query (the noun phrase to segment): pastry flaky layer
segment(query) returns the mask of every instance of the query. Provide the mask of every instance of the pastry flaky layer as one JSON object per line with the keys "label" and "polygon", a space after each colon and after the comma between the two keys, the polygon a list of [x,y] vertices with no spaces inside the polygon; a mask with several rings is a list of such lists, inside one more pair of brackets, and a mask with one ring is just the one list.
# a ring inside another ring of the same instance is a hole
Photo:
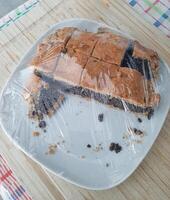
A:
{"label": "pastry flaky layer", "polygon": [[127,103],[144,108],[152,108],[158,105],[160,100],[160,95],[155,92],[154,85],[155,78],[159,68],[159,59],[157,53],[150,49],[143,47],[139,42],[131,40],[119,35],[116,35],[110,32],[95,33],[83,31],[72,27],[65,27],[65,28],[58,30],[46,38],[38,45],[36,54],[31,63],[39,74],[43,74],[50,79],[59,82],[63,83],[72,87],[86,89],[92,93],[104,95],[111,99],[112,98],[116,98]]}

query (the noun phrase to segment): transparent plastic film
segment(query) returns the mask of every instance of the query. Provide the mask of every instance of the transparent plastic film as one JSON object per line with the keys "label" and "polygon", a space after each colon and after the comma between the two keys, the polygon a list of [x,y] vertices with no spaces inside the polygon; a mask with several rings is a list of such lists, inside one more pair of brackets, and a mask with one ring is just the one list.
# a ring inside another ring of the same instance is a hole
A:
{"label": "transparent plastic film", "polygon": [[87,188],[98,189],[108,188],[119,183],[134,171],[149,150],[157,136],[168,112],[170,103],[170,87],[169,89],[170,74],[168,66],[159,57],[156,51],[145,47],[133,38],[111,28],[93,21],[75,19],[62,22],[53,27],[39,39],[26,55],[8,82],[2,94],[0,104],[0,118],[2,126],[9,136],[30,156],[60,176],[74,183]]}

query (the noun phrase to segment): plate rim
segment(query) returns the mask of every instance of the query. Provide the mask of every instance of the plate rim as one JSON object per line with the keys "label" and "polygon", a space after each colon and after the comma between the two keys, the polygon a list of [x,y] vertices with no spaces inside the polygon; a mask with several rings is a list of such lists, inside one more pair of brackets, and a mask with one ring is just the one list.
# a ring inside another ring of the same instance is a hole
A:
{"label": "plate rim", "polygon": [[[110,189],[119,185],[123,182],[129,177],[133,174],[147,155],[151,149],[157,138],[165,122],[168,115],[169,109],[166,112],[166,116],[161,127],[158,129],[157,133],[153,139],[151,144],[147,151],[143,155],[128,174],[122,178],[118,181],[105,187],[89,187],[72,180],[67,177],[65,177],[49,168],[44,164],[40,162],[40,161],[33,157],[33,155],[28,152],[18,144],[16,140],[12,138],[12,137],[8,132],[4,126],[2,121],[0,119],[0,124],[4,132],[14,145],[26,155],[41,166],[50,179],[52,179],[47,173],[45,170],[49,171],[53,174],[72,184],[82,188],[94,191],[106,190]],[[13,76],[17,73],[21,65],[22,64],[32,48],[36,46],[39,40],[40,41],[49,31],[49,33],[53,31],[53,30],[56,26],[64,23],[68,23],[74,21],[84,21],[88,22],[95,23],[102,27],[108,28],[128,37],[133,38],[131,35],[125,32],[122,33],[121,31],[106,24],[98,21],[85,18],[71,18],[69,19],[63,20],[56,23],[49,27],[46,32],[43,32],[36,40],[21,58],[19,62],[15,68],[11,73],[3,87],[3,88],[0,93],[0,102],[1,100],[4,92]],[[163,60],[164,65],[168,66],[168,64],[161,58],[162,62]]]}

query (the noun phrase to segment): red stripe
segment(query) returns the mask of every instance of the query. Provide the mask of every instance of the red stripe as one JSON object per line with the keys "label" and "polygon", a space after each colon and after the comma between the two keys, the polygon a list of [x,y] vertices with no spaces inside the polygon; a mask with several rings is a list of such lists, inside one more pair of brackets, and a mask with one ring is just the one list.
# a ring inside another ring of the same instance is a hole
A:
{"label": "red stripe", "polygon": [[1,176],[0,177],[1,177],[6,173],[10,170],[6,170],[2,168],[4,167],[0,166],[0,172]]}
{"label": "red stripe", "polygon": [[17,195],[15,193],[15,189],[14,189],[12,185],[11,187],[12,184],[5,183],[8,181],[6,179],[4,182],[6,186],[9,190],[12,197],[12,194],[17,200]]}
{"label": "red stripe", "polygon": [[13,181],[17,181],[13,174],[11,174],[11,179],[12,177]]}
{"label": "red stripe", "polygon": [[[161,22],[161,26],[163,26],[166,30],[170,31],[170,29],[163,24]],[[147,13],[148,15],[156,21],[157,21],[157,19],[149,13]],[[145,11],[141,4],[140,5],[137,1],[137,3],[139,6],[139,8],[140,6],[142,10]]]}
{"label": "red stripe", "polygon": [[157,4],[157,3],[161,1],[159,0],[154,0],[156,1],[152,4],[153,5],[148,8],[149,9],[143,10],[147,13],[150,9],[151,11],[151,8]]}
{"label": "red stripe", "polygon": [[[22,199],[20,198],[24,195],[22,193],[20,197],[16,192],[16,191],[18,187],[15,183],[15,182],[11,180],[11,176],[10,175],[8,179],[10,179],[10,181],[7,180],[7,179],[4,181],[6,185],[10,191],[11,196],[12,195],[17,199]],[[12,188],[11,186],[12,184]]]}
{"label": "red stripe", "polygon": [[2,163],[0,166],[4,173],[5,172],[6,172],[10,170],[10,168],[8,168],[7,169],[6,164]]}
{"label": "red stripe", "polygon": [[[26,192],[22,192],[21,196],[22,198],[22,196],[26,198],[26,200],[30,200],[27,198],[27,193]],[[19,182],[14,182],[14,184],[16,188],[20,188],[20,184],[17,183]],[[25,189],[24,188],[24,190],[25,190]]]}
{"label": "red stripe", "polygon": [[[14,181],[18,181],[16,179],[13,175],[13,173],[12,172],[10,176]],[[4,165],[3,166],[6,172],[7,171],[11,169],[6,168],[8,167]]]}
{"label": "red stripe", "polygon": [[[12,195],[16,197],[14,198],[17,198],[22,199],[20,198],[24,199],[23,198],[27,200],[31,200],[31,199],[26,192],[27,191],[23,192],[22,193],[20,197],[19,197],[15,190],[18,190],[18,188],[22,187],[21,186],[16,180],[16,179],[12,177],[12,175],[8,177],[8,179],[7,179],[4,181],[6,185],[9,189]],[[13,185],[11,188],[11,183]],[[17,192],[21,193],[19,191]],[[9,179],[10,179],[10,181],[8,180]]]}
{"label": "red stripe", "polygon": [[12,173],[12,171],[10,170],[8,171],[4,174],[4,175],[0,177],[0,181],[2,182],[8,178]]}
{"label": "red stripe", "polygon": [[8,171],[9,170],[11,169],[5,165],[7,164],[3,164],[4,169]]}
{"label": "red stripe", "polygon": [[11,177],[10,176],[3,181],[3,182],[9,184],[10,185],[11,184],[9,180],[7,180]]}
{"label": "red stripe", "polygon": [[1,159],[3,163],[7,164],[3,157],[0,155],[0,159]]}
{"label": "red stripe", "polygon": [[[15,178],[12,174],[12,172],[10,175],[8,174],[9,175],[7,180],[7,178],[2,181],[9,190],[11,192],[9,193],[15,196],[15,198],[19,198],[17,194],[15,192],[15,188],[16,190],[19,186],[20,188],[20,186],[17,182]],[[23,197],[25,198],[23,199],[30,200],[31,200],[31,197],[25,192],[22,193],[20,198]],[[0,178],[4,177],[8,172],[9,173],[9,171],[4,174],[0,169],[0,172],[3,176]],[[11,180],[9,181],[8,179],[9,179]],[[13,185],[12,187],[10,186]]]}
{"label": "red stripe", "polygon": [[[7,164],[6,162],[3,158],[1,154],[0,157],[0,184],[3,184],[5,188],[5,185],[9,190],[10,194],[14,196],[14,198],[28,200],[32,200],[32,199],[25,190],[19,183],[13,174],[12,170],[10,168],[9,169]],[[16,190],[22,195],[20,196],[19,197],[15,190]],[[19,191],[20,190],[22,191]]]}
{"label": "red stripe", "polygon": [[2,168],[0,166],[0,174],[1,176],[5,173],[2,172]]}

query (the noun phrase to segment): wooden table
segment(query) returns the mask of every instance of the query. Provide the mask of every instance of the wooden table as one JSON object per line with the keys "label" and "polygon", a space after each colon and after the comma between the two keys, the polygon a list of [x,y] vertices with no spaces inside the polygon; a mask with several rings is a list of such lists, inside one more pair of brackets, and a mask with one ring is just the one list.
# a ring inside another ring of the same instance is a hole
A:
{"label": "wooden table", "polygon": [[[161,32],[145,21],[129,7],[126,1],[120,0],[47,0],[42,0],[34,9],[11,25],[0,31],[0,89],[2,89],[9,76],[16,67],[20,59],[42,33],[48,30],[49,27],[61,20],[74,17],[80,17],[98,20],[128,33],[135,37],[145,45],[156,50],[166,61],[170,66],[170,40]],[[66,182],[44,169],[29,158],[12,144],[1,129],[0,138],[0,152],[7,160],[15,173],[31,195],[34,200],[61,200],[63,199],[70,200],[142,200],[146,199],[153,200],[166,200],[170,199],[170,114],[169,114],[158,138],[147,156],[135,172],[123,183],[119,186],[106,191],[90,191],[79,188]]]}

